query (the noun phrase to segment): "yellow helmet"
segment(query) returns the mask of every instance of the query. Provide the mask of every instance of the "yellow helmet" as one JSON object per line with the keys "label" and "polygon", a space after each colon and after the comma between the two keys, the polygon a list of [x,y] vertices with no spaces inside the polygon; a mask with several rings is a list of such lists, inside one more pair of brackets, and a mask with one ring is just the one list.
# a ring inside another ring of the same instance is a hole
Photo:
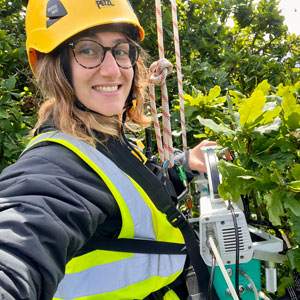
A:
{"label": "yellow helmet", "polygon": [[26,16],[26,32],[27,36],[26,47],[30,65],[33,70],[37,60],[37,52],[48,53],[55,49],[58,46],[71,37],[82,31],[99,25],[119,23],[128,24],[137,32],[136,37],[133,35],[134,39],[144,40],[144,31],[139,22],[130,4],[129,0],[63,0],[29,0]]}

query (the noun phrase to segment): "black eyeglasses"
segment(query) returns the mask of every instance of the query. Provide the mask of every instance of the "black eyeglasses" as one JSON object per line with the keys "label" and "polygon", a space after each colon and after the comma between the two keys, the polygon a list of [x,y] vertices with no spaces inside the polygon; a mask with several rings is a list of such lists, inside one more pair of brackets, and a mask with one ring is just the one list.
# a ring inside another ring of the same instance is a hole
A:
{"label": "black eyeglasses", "polygon": [[98,67],[103,61],[105,57],[107,51],[111,51],[114,58],[118,66],[124,69],[128,69],[134,66],[138,59],[140,50],[139,46],[131,42],[122,42],[118,43],[112,47],[106,47],[99,43],[93,40],[84,39],[74,42],[67,44],[72,48],[74,57],[78,64],[85,68],[92,69]]}

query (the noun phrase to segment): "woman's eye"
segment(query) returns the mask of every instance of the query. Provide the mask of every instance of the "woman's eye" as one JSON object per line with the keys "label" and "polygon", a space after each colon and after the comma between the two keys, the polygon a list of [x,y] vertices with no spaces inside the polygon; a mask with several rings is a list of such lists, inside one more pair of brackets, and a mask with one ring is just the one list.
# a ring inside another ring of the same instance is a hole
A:
{"label": "woman's eye", "polygon": [[115,53],[116,56],[127,56],[127,51],[123,50],[116,50]]}
{"label": "woman's eye", "polygon": [[94,55],[96,53],[93,49],[89,48],[86,48],[79,50],[79,54],[82,55]]}
{"label": "woman's eye", "polygon": [[122,49],[115,49],[114,54],[116,56],[127,56],[128,54],[126,50]]}

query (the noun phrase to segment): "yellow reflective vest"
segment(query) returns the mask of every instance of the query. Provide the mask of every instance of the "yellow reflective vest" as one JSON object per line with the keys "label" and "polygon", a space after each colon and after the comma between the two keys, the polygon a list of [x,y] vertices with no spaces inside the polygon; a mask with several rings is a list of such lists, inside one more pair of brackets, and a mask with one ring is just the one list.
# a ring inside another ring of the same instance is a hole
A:
{"label": "yellow reflective vest", "polygon": [[[95,250],[80,256],[75,257],[66,265],[65,276],[59,284],[54,300],[94,300],[143,299],[151,293],[158,290],[174,281],[183,271],[186,255],[150,254],[134,253],[100,250]],[[45,141],[61,144],[75,153],[96,172],[105,183],[114,197],[120,209],[122,221],[122,227],[118,238],[142,239],[175,243],[185,243],[181,231],[171,225],[164,214],[157,209],[145,192],[133,179],[122,171],[109,159],[103,154],[88,144],[58,131],[42,133],[31,140],[25,151],[38,143]],[[178,299],[175,293],[170,291],[166,294],[165,299]]]}

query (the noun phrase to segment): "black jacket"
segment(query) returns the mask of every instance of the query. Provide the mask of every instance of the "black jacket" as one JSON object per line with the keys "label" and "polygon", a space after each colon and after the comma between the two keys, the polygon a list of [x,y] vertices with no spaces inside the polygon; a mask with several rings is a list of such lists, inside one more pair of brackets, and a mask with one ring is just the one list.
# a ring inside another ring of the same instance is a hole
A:
{"label": "black jacket", "polygon": [[[25,299],[29,300],[40,299],[45,300],[52,299],[58,284],[63,277],[66,263],[75,256],[90,250],[85,248],[86,243],[94,238],[109,237],[116,237],[120,231],[121,225],[120,212],[115,200],[102,180],[76,155],[60,144],[44,144],[28,151],[14,164],[4,170],[0,177],[0,299]],[[159,197],[169,197],[160,181],[153,173],[131,154],[126,145],[112,138],[105,146],[98,145],[98,150],[110,158],[124,171],[142,186],[151,199]]]}

